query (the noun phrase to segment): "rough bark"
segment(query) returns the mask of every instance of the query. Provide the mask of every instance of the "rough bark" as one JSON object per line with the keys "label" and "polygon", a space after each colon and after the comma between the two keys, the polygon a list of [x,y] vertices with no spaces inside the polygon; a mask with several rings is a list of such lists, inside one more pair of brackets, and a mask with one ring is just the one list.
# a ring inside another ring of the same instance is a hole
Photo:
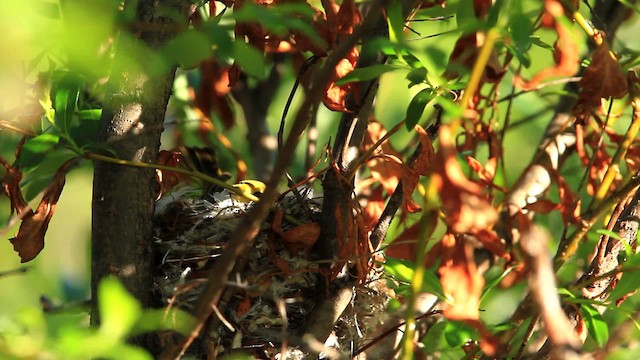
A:
{"label": "rough bark", "polygon": [[[158,152],[166,107],[174,79],[175,67],[153,74],[147,65],[149,60],[147,54],[143,53],[140,46],[146,46],[152,51],[160,46],[176,32],[186,26],[189,2],[182,0],[141,0],[137,2],[127,2],[124,6],[135,6],[136,18],[132,28],[135,33],[122,32],[119,39],[100,124],[99,138],[108,150],[105,154],[136,162],[154,162]],[[152,279],[153,261],[151,251],[152,217],[156,192],[155,170],[117,165],[99,161],[95,162],[92,213],[92,323],[98,323],[97,302],[97,287],[100,280],[107,275],[117,276],[128,290],[145,306],[152,306]]]}

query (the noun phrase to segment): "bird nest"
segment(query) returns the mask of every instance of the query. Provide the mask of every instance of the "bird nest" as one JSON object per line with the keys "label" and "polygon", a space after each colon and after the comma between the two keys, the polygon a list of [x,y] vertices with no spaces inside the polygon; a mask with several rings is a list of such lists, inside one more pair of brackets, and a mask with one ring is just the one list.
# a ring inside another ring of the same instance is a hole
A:
{"label": "bird nest", "polygon": [[[299,333],[304,329],[307,317],[320,299],[318,287],[320,281],[328,280],[319,272],[319,265],[309,257],[310,244],[282,234],[297,234],[289,230],[301,229],[310,224],[316,225],[320,215],[322,198],[315,197],[311,188],[287,193],[272,211],[264,223],[251,248],[240,261],[241,269],[227,285],[227,290],[217,307],[217,318],[199,339],[200,345],[190,349],[197,358],[205,358],[206,349],[215,348],[218,354],[238,350],[260,358],[279,358],[283,341],[291,334]],[[224,250],[232,233],[254,203],[238,201],[227,190],[203,197],[201,190],[184,187],[165,195],[157,202],[154,229],[155,251],[159,259],[155,283],[157,291],[165,305],[176,306],[185,310],[192,309],[209,275],[210,270]],[[389,297],[379,268],[373,267],[365,284],[354,286],[352,303],[335,324],[331,348],[344,353],[367,341],[367,335],[379,323]],[[293,346],[284,351],[288,358],[306,358],[305,353]]]}

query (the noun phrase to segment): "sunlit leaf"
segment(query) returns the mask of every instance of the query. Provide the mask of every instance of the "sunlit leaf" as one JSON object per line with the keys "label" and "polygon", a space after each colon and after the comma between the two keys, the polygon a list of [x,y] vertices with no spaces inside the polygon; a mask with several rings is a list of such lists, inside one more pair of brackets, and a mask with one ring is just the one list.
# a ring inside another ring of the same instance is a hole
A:
{"label": "sunlit leaf", "polygon": [[413,98],[410,103],[407,109],[406,116],[406,125],[407,129],[413,129],[416,124],[418,123],[421,118],[428,103],[435,98],[435,93],[432,88],[426,88],[417,93]]}
{"label": "sunlit leaf", "polygon": [[[392,258],[387,258],[385,264],[385,270],[391,275],[399,281],[410,283],[413,278],[415,264],[409,261]],[[435,295],[442,299],[446,298],[445,297],[440,281],[434,273],[430,271],[424,271],[424,277],[421,291],[430,293]]]}
{"label": "sunlit leaf", "polygon": [[399,1],[393,1],[388,4],[387,10],[387,20],[389,28],[389,37],[391,41],[398,42],[402,41],[403,36],[403,32],[405,25],[405,19],[403,13],[403,2]]}
{"label": "sunlit leaf", "polygon": [[622,239],[620,235],[617,232],[606,229],[600,229],[596,230],[596,233],[607,236],[613,239],[620,240]]}
{"label": "sunlit leaf", "polygon": [[132,332],[136,334],[162,330],[173,330],[186,336],[191,331],[194,320],[192,316],[184,311],[173,308],[169,310],[165,309],[153,309],[145,310],[138,320]]}
{"label": "sunlit leaf", "polygon": [[478,339],[477,333],[475,329],[466,324],[462,322],[454,321],[448,321],[444,329],[444,336],[446,340],[450,347],[457,347],[463,345],[469,341],[469,340]]}
{"label": "sunlit leaf", "polygon": [[41,134],[26,141],[22,149],[21,155],[18,160],[18,165],[23,171],[27,171],[32,168],[40,164],[42,161],[59,142],[59,136],[52,134]]}
{"label": "sunlit leaf", "polygon": [[138,301],[134,298],[116,278],[112,277],[107,277],[100,282],[98,289],[98,302],[101,320],[100,331],[104,335],[114,339],[121,339],[130,331],[141,315],[142,308]]}
{"label": "sunlit leaf", "polygon": [[55,122],[58,127],[63,133],[67,134],[73,122],[73,117],[75,112],[83,82],[80,77],[75,74],[70,73],[65,75],[59,80],[56,83],[52,89],[51,93],[51,97],[53,100],[53,106],[55,110]]}
{"label": "sunlit leaf", "polygon": [[584,304],[581,307],[582,311],[582,315],[588,330],[590,334],[599,346],[604,346],[607,342],[609,335],[609,331],[608,326],[601,315],[592,305]]}

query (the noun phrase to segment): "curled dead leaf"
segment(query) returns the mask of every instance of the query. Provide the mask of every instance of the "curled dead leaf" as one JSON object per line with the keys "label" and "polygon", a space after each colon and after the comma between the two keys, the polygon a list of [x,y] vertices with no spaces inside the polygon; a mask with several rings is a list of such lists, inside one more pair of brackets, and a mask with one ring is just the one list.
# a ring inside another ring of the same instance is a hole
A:
{"label": "curled dead leaf", "polygon": [[78,164],[81,158],[74,158],[64,163],[56,172],[50,184],[45,191],[40,203],[35,212],[28,208],[24,215],[18,233],[14,238],[10,239],[15,251],[19,254],[22,263],[30,261],[36,257],[44,247],[44,237],[51,219],[55,211],[56,206],[64,186],[66,173],[73,167]]}
{"label": "curled dead leaf", "polygon": [[454,320],[475,320],[479,319],[479,311],[480,299],[484,283],[484,279],[482,275],[478,273],[474,260],[473,253],[473,247],[460,236],[457,236],[452,233],[446,233],[441,241],[442,245],[441,249],[442,253],[441,264],[438,270],[444,293],[450,298],[451,302],[449,307],[443,311],[443,315],[449,319]]}
{"label": "curled dead leaf", "polygon": [[419,177],[429,175],[433,170],[435,166],[434,163],[436,160],[432,143],[428,133],[419,125],[415,125],[415,129],[418,135],[418,139],[420,143],[420,152],[414,162],[404,167],[403,174],[403,200],[406,210],[411,213],[420,211],[420,206],[411,199],[413,192],[419,181]]}
{"label": "curled dead leaf", "polygon": [[440,130],[440,150],[436,155],[436,171],[431,178],[438,183],[445,216],[445,221],[452,231],[456,233],[473,233],[490,228],[498,220],[498,214],[483,192],[482,186],[467,179],[456,159],[456,153],[450,128],[444,125]]}
{"label": "curled dead leaf", "polygon": [[611,52],[607,43],[603,42],[596,50],[593,54],[591,62],[585,70],[581,80],[578,84],[581,88],[578,100],[574,108],[574,112],[583,113],[589,112],[590,109],[599,107],[602,99],[613,98],[622,98],[627,92],[627,78],[616,58]]}
{"label": "curled dead leaf", "polygon": [[[485,42],[485,34],[482,32],[475,32],[470,34],[461,36],[457,41],[451,54],[449,59],[448,66],[445,76],[449,79],[453,79],[462,75],[461,69],[470,71],[473,67],[477,59],[481,49]],[[503,77],[506,72],[505,67],[501,64],[495,49],[491,53],[483,74],[483,82],[496,83]]]}
{"label": "curled dead leaf", "polygon": [[519,77],[514,78],[515,85],[525,90],[532,90],[543,81],[553,77],[573,76],[578,71],[580,62],[578,47],[571,34],[571,30],[560,23],[557,19],[565,16],[565,12],[561,3],[557,0],[545,0],[545,11],[542,18],[542,27],[554,28],[558,35],[558,39],[554,45],[554,59],[556,64],[554,66],[544,69],[539,72],[529,81],[525,81]]}
{"label": "curled dead leaf", "polygon": [[333,77],[328,84],[325,94],[322,100],[326,107],[333,111],[346,112],[350,111],[347,107],[346,102],[347,96],[351,91],[356,91],[358,87],[358,83],[353,82],[337,86],[335,82],[355,69],[355,66],[359,57],[359,51],[354,47],[345,58],[341,59],[334,69]]}
{"label": "curled dead leaf", "polygon": [[31,211],[30,207],[23,197],[20,187],[20,182],[22,178],[22,172],[15,166],[11,166],[4,158],[0,157],[0,162],[6,170],[6,174],[2,180],[3,189],[5,194],[9,197],[11,210],[11,215],[15,212],[21,220],[27,213]]}

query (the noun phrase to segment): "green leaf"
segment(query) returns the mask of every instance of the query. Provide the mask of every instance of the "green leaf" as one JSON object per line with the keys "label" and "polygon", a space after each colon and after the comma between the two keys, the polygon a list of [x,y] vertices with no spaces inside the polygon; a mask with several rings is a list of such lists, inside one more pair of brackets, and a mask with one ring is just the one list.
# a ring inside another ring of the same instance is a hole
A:
{"label": "green leaf", "polygon": [[266,78],[265,61],[262,53],[255,48],[245,43],[237,41],[233,43],[233,58],[240,64],[242,68],[247,74],[260,80],[264,80]]}
{"label": "green leaf", "polygon": [[507,50],[514,56],[518,59],[518,60],[525,68],[529,68],[531,64],[531,60],[528,51],[524,51],[510,45],[506,45]]}
{"label": "green leaf", "polygon": [[[78,147],[86,147],[87,145],[96,144],[98,141],[98,134],[100,130],[100,118],[97,113],[93,113],[82,119],[82,113],[81,116],[80,122],[78,125],[71,128],[71,137]],[[98,119],[94,118],[94,116],[98,116]]]}
{"label": "green leaf", "polygon": [[203,60],[211,56],[212,52],[212,45],[208,36],[199,31],[194,29],[190,29],[180,33],[172,39],[162,48],[161,53],[169,64],[177,64],[184,68],[191,68],[195,66]]}
{"label": "green leaf", "polygon": [[78,116],[81,121],[84,120],[100,120],[102,112],[102,109],[86,109],[88,110],[83,110],[79,111]]}
{"label": "green leaf", "polygon": [[599,346],[604,346],[607,342],[609,335],[608,326],[601,315],[592,305],[586,304],[581,305],[582,315],[585,321],[585,323],[590,334]]}
{"label": "green leaf", "polygon": [[334,83],[338,86],[353,82],[365,81],[377,78],[383,74],[395,70],[402,69],[402,67],[386,64],[380,64],[367,67],[358,68],[349,73]]}
{"label": "green leaf", "polygon": [[599,229],[595,232],[601,235],[604,235],[616,240],[622,240],[621,236],[617,233],[613,231],[606,229]]}
{"label": "green leaf", "polygon": [[427,70],[426,68],[421,66],[412,70],[407,74],[406,79],[410,82],[408,86],[408,88],[410,88],[418,84],[420,84],[424,83],[427,77]]}
{"label": "green leaf", "polygon": [[460,0],[457,5],[456,20],[458,27],[465,27],[477,22],[477,20],[474,9],[473,0]]}
{"label": "green leaf", "polygon": [[113,277],[106,277],[100,283],[98,289],[98,302],[101,321],[100,328],[100,333],[112,339],[121,339],[127,335],[141,315],[142,308],[138,301],[127,291],[117,278]]}
{"label": "green leaf", "polygon": [[[409,261],[393,258],[387,258],[385,264],[384,264],[386,272],[400,282],[409,283],[412,281],[414,272],[415,264]],[[432,271],[425,271],[421,291],[430,293],[435,295],[442,299],[446,298],[439,279]]]}
{"label": "green leaf", "polygon": [[428,103],[434,99],[436,95],[432,88],[426,88],[417,93],[413,98],[410,103],[407,109],[406,116],[406,125],[407,129],[411,130],[418,123],[421,118]]}
{"label": "green leaf", "polygon": [[627,261],[624,264],[623,274],[616,286],[610,293],[610,299],[615,301],[640,288],[640,277],[637,273],[638,269],[636,269],[640,264],[640,253],[628,253]]}
{"label": "green leaf", "polygon": [[67,73],[53,85],[51,92],[51,97],[53,101],[53,107],[55,111],[55,124],[63,134],[68,135],[68,131],[73,122],[73,118],[77,105],[83,82],[79,76],[71,73]]}
{"label": "green leaf", "polygon": [[391,1],[387,9],[387,18],[389,30],[389,39],[393,42],[401,42],[403,38],[404,29],[405,25],[405,19],[403,13],[403,1]]}
{"label": "green leaf", "polygon": [[443,349],[443,342],[445,345],[445,329],[449,321],[440,321],[429,327],[427,334],[423,337],[422,342],[424,346],[424,352],[427,354],[432,354],[439,350]]}
{"label": "green leaf", "polygon": [[233,56],[232,47],[233,49],[233,41],[228,31],[219,26],[208,23],[204,23],[202,29],[202,31],[207,34],[212,44],[212,48],[215,52],[215,57],[224,62],[230,61]]}
{"label": "green leaf", "polygon": [[24,144],[20,156],[18,160],[18,164],[23,171],[27,171],[39,165],[43,160],[58,143],[60,139],[58,135],[48,134],[42,134],[29,139]]}
{"label": "green leaf", "polygon": [[445,327],[444,332],[444,336],[447,342],[450,347],[458,347],[465,344],[470,340],[477,339],[478,337],[474,329],[468,325],[462,322],[454,321],[449,321]]}
{"label": "green leaf", "polygon": [[524,51],[528,50],[530,48],[532,41],[531,37],[533,32],[534,25],[529,16],[519,13],[512,16],[510,20],[510,33],[513,40],[517,49]]}
{"label": "green leaf", "polygon": [[480,298],[480,302],[482,302],[486,295],[502,281],[512,270],[516,268],[516,266],[511,266],[504,271],[497,277],[491,281],[486,285],[485,286],[482,292],[482,294]]}
{"label": "green leaf", "polygon": [[284,35],[288,33],[292,30],[299,32],[321,47],[326,47],[326,42],[319,36],[317,30],[312,26],[314,13],[309,4],[305,3],[293,4],[282,4],[268,8],[248,2],[238,9],[235,9],[233,13],[236,22],[257,22],[274,35]]}
{"label": "green leaf", "polygon": [[38,196],[42,191],[48,187],[55,173],[62,164],[74,157],[78,156],[68,149],[63,147],[57,147],[46,154],[45,158],[36,166],[28,171],[21,184],[27,189],[24,192],[26,200],[29,201]]}
{"label": "green leaf", "polygon": [[156,331],[161,330],[173,330],[187,336],[191,330],[195,320],[191,315],[181,310],[174,308],[168,311],[165,309],[153,309],[147,310],[142,314],[137,323],[133,332],[136,334]]}
{"label": "green leaf", "polygon": [[553,46],[543,41],[538,37],[534,36],[533,36],[530,38],[532,43],[533,44],[544,49],[552,51],[554,50]]}

